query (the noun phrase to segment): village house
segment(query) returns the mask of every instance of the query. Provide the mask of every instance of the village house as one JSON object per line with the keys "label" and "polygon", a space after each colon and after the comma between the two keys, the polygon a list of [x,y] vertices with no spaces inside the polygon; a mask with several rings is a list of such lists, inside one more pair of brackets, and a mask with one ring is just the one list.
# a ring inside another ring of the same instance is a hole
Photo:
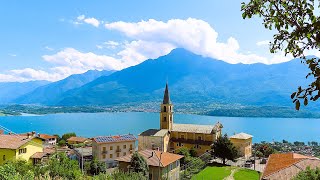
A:
{"label": "village house", "polygon": [[87,138],[83,137],[71,137],[67,139],[67,143],[68,145],[81,144],[87,144],[91,143],[91,140]]}
{"label": "village house", "polygon": [[173,114],[173,105],[170,100],[168,85],[166,84],[163,101],[161,105],[160,112],[160,129],[150,129],[143,132],[138,136],[139,143],[138,148],[139,150],[150,149],[157,149],[161,150],[165,152],[169,151],[171,152],[183,147],[196,150],[197,154],[200,155],[205,153],[211,150],[211,146],[216,139],[221,136],[223,125],[218,122],[214,125],[208,125],[186,124],[178,124],[174,123]]}
{"label": "village house", "polygon": [[126,135],[106,136],[101,136],[93,138],[92,145],[92,151],[93,157],[102,162],[106,163],[107,167],[113,167],[117,165],[117,162],[114,160],[119,157],[125,156],[134,152],[135,150],[135,143],[137,139],[134,135],[130,134],[124,134]]}
{"label": "village house", "polygon": [[[171,153],[159,151],[149,150],[145,150],[141,151],[137,151],[146,161],[149,167],[149,179],[152,180],[166,179],[175,180],[179,180],[180,178],[180,159],[184,157],[183,156]],[[130,164],[132,156],[132,154],[130,154],[116,159],[119,163],[119,168],[121,171],[128,172],[130,169]]]}
{"label": "village house", "polygon": [[55,136],[50,135],[46,134],[38,134],[38,137],[42,139],[44,139],[44,145],[56,145],[57,141],[57,137]]}
{"label": "village house", "polygon": [[74,150],[75,160],[77,160],[79,164],[79,165],[82,169],[84,162],[88,162],[92,160],[93,158],[92,151],[92,147],[78,147],[80,148],[75,148]]}
{"label": "village house", "polygon": [[270,155],[263,173],[262,174],[262,180],[284,180],[291,179],[295,176],[301,171],[307,169],[305,168],[310,167],[312,169],[316,168],[316,167],[320,168],[320,159],[318,158],[303,155],[294,153],[284,153],[280,154],[272,154]]}
{"label": "village house", "polygon": [[229,138],[230,140],[235,146],[238,150],[241,157],[245,157],[247,159],[251,157],[252,155],[252,140],[253,136],[245,133],[239,133],[234,135]]}
{"label": "village house", "polygon": [[4,134],[0,134],[0,165],[1,165],[8,161],[13,160],[19,160],[17,159],[25,160],[30,162],[34,162],[33,161],[31,157],[36,154],[39,153],[43,152],[43,139],[37,137],[30,133],[25,134],[27,135],[13,135],[15,134],[8,135]]}

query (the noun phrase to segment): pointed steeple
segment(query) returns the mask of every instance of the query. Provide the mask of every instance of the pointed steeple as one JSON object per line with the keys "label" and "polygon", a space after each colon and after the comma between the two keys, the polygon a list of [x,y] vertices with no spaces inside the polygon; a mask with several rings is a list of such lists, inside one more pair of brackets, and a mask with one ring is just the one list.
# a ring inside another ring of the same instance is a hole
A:
{"label": "pointed steeple", "polygon": [[168,87],[168,83],[166,83],[166,86],[164,94],[163,103],[164,104],[171,104],[169,93]]}

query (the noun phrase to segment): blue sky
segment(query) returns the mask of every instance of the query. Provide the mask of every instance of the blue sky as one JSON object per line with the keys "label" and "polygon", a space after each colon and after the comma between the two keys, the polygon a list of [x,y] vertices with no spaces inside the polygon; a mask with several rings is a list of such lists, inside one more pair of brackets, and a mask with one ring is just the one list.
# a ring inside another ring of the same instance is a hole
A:
{"label": "blue sky", "polygon": [[149,58],[156,58],[169,52],[174,48],[181,47],[201,55],[223,60],[230,63],[253,63],[260,62],[268,64],[277,63],[289,60],[280,54],[274,55],[269,53],[267,42],[272,39],[272,32],[264,29],[260,19],[242,20],[239,4],[243,1],[233,0],[218,1],[206,0],[199,1],[193,0],[170,0],[152,1],[148,0],[132,1],[117,0],[99,1],[76,1],[72,0],[64,1],[24,1],[10,0],[12,1],[0,1],[1,39],[0,49],[0,81],[15,81],[46,80],[55,81],[75,73],[81,73],[91,69],[120,69],[140,63]]}

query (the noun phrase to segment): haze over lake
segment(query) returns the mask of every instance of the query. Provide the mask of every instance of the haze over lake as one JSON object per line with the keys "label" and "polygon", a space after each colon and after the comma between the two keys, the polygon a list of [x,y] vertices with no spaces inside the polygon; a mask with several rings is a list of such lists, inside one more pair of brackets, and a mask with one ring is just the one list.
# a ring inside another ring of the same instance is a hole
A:
{"label": "haze over lake", "polygon": [[[159,113],[127,112],[125,113],[80,113],[58,114],[52,114],[40,116],[4,116],[0,117],[1,125],[16,133],[20,133],[30,131],[35,131],[39,133],[57,134],[61,135],[67,132],[74,132],[79,136],[92,137],[102,135],[111,135],[131,133],[137,136],[140,133],[147,129],[154,128],[159,128]],[[280,141],[284,139],[291,141],[302,141],[306,142],[311,141],[320,141],[320,119],[292,118],[260,118],[238,117],[220,117],[193,115],[180,114],[174,114],[174,123],[207,124],[211,124],[212,125],[219,121],[224,125],[223,132],[231,135],[235,133],[244,132],[254,135],[253,142],[268,141]]]}

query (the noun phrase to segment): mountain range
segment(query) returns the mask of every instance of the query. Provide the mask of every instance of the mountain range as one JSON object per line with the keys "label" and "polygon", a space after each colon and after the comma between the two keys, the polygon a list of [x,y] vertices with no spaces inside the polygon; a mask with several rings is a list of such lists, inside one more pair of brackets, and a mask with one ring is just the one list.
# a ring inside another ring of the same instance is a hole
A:
{"label": "mountain range", "polygon": [[297,59],[284,63],[268,65],[259,63],[253,64],[230,64],[223,61],[194,54],[184,49],[175,49],[167,55],[154,59],[147,60],[140,64],[116,72],[110,71],[89,71],[86,73],[78,75],[73,75],[63,80],[39,86],[29,92],[21,93],[20,97],[10,98],[4,102],[23,104],[35,104],[68,106],[91,105],[113,105],[125,103],[140,103],[152,101],[161,102],[165,85],[168,81],[171,98],[174,103],[190,103],[209,102],[221,104],[235,104],[259,106],[293,106],[289,95],[296,90],[299,85],[307,85],[308,80],[304,79],[309,69]]}

